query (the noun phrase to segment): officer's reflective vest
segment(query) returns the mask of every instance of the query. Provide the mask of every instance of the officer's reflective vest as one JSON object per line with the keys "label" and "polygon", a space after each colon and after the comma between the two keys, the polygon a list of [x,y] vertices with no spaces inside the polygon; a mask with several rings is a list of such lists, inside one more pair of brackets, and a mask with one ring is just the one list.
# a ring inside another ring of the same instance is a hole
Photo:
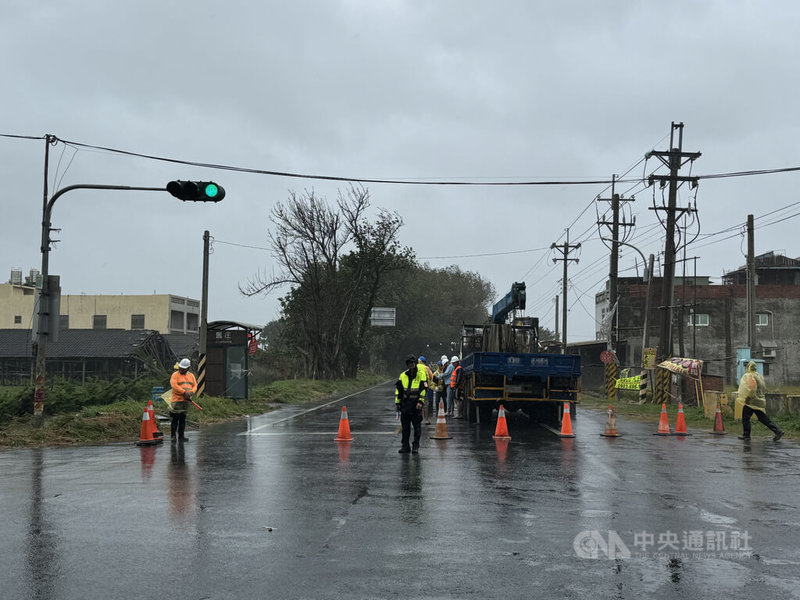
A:
{"label": "officer's reflective vest", "polygon": [[[399,376],[398,381],[403,389],[403,403],[409,405],[419,402],[424,404],[425,400],[425,390],[422,386],[422,382],[427,380],[427,372],[417,364],[416,376],[410,381],[406,370]],[[395,404],[400,406],[401,402],[399,391],[396,385],[395,392]]]}

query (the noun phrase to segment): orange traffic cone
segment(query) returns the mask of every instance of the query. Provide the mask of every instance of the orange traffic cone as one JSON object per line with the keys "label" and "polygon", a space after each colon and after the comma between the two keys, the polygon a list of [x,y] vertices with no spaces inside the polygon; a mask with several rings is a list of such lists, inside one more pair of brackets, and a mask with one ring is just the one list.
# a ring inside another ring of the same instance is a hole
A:
{"label": "orange traffic cone", "polygon": [[622,435],[618,433],[616,426],[616,421],[614,411],[612,405],[609,405],[607,413],[607,421],[604,433],[599,434],[604,437],[619,437]]}
{"label": "orange traffic cone", "polygon": [[653,435],[657,435],[666,436],[671,435],[665,403],[662,403],[662,407],[658,429],[658,431]]}
{"label": "orange traffic cone", "polygon": [[159,428],[158,423],[156,419],[154,411],[154,406],[151,398],[148,403],[147,410],[150,420],[152,430],[152,434],[154,439],[163,439],[163,433]]}
{"label": "orange traffic cone", "polygon": [[721,406],[718,401],[716,409],[715,420],[713,429],[711,433],[715,435],[724,435],[727,433],[724,428],[723,420],[722,419]]}
{"label": "orange traffic cone", "polygon": [[496,430],[494,435],[494,439],[500,439],[511,440],[508,429],[504,410],[503,405],[500,405],[498,412],[498,417],[496,426]]}
{"label": "orange traffic cone", "polygon": [[343,405],[340,420],[338,434],[334,441],[341,442],[348,442],[353,440],[350,430],[349,421],[347,411],[345,406]]}
{"label": "orange traffic cone", "polygon": [[680,402],[676,421],[676,427],[675,431],[672,435],[681,436],[686,436],[691,434],[687,432],[683,406]]}
{"label": "orange traffic cone", "polygon": [[136,443],[137,446],[148,446],[155,445],[162,442],[163,440],[154,438],[152,434],[152,427],[148,411],[146,408],[143,413],[140,438]]}
{"label": "orange traffic cone", "polygon": [[559,435],[563,438],[571,438],[575,437],[572,427],[571,421],[570,410],[570,406],[569,402],[565,402],[564,405],[561,431]]}
{"label": "orange traffic cone", "polygon": [[451,436],[448,435],[443,402],[440,401],[439,408],[435,430],[434,434],[430,439],[451,439]]}

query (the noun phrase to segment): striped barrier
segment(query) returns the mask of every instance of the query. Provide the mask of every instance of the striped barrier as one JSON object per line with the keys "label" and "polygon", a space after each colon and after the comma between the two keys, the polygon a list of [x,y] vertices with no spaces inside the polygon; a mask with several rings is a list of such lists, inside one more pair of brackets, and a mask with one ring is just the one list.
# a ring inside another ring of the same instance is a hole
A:
{"label": "striped barrier", "polygon": [[605,377],[606,397],[606,401],[612,403],[616,401],[617,391],[616,393],[617,370],[617,365],[614,361],[605,364]]}
{"label": "striped barrier", "polygon": [[205,387],[206,369],[206,354],[201,354],[199,358],[197,376],[197,396],[203,395]]}

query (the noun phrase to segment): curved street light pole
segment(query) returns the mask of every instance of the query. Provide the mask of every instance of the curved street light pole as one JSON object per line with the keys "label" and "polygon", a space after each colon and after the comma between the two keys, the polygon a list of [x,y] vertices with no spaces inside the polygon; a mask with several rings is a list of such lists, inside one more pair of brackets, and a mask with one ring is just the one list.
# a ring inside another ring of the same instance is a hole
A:
{"label": "curved street light pole", "polygon": [[58,190],[45,205],[43,212],[41,248],[42,257],[41,272],[42,282],[38,298],[35,375],[34,412],[33,425],[40,428],[44,421],[46,348],[48,337],[58,324],[59,315],[50,315],[49,287],[48,283],[51,222],[51,214],[55,201],[65,193],[78,189],[141,191],[167,191],[167,187],[144,187],[92,184],[76,184]]}

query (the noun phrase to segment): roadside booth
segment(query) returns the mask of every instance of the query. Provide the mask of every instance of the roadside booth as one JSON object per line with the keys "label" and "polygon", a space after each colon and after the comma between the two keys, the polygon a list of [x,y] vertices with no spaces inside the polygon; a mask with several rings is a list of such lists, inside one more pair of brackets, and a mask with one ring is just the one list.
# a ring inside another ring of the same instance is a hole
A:
{"label": "roadside booth", "polygon": [[230,321],[213,321],[207,325],[205,390],[206,394],[234,399],[248,399],[248,358],[254,346],[256,336],[262,327]]}

